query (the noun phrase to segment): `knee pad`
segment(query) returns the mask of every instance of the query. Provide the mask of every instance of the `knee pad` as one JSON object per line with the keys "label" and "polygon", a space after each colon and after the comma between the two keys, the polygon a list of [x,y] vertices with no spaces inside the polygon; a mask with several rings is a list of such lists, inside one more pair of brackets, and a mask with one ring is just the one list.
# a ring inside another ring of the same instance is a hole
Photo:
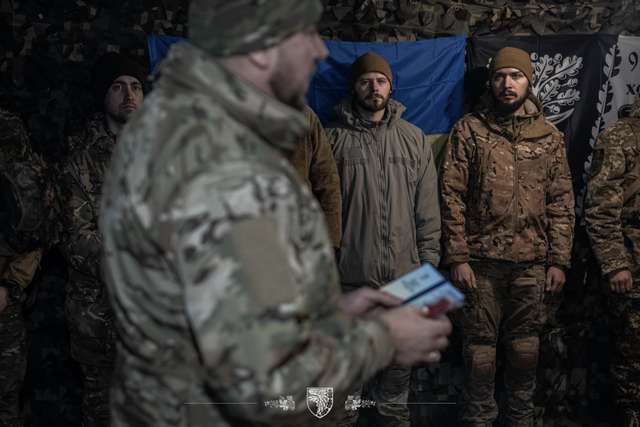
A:
{"label": "knee pad", "polygon": [[496,371],[496,351],[495,347],[486,345],[471,345],[468,350],[469,360],[469,374],[471,379],[476,381],[487,382],[487,381],[494,382]]}
{"label": "knee pad", "polygon": [[527,337],[525,338],[520,338],[512,340],[507,344],[507,357],[512,367],[519,369],[532,369],[537,366],[539,353],[539,337]]}

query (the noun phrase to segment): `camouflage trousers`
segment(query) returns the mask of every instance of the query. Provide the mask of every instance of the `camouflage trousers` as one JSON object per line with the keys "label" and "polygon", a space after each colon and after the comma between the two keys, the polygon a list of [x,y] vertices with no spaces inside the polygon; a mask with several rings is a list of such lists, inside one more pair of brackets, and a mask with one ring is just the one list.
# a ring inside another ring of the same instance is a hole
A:
{"label": "camouflage trousers", "polygon": [[110,422],[109,407],[109,389],[115,361],[115,331],[113,323],[113,316],[106,293],[101,289],[76,289],[68,293],[65,303],[65,309],[69,333],[71,357],[78,362],[81,370],[83,392],[82,393],[82,427],[108,427]]}
{"label": "camouflage trousers", "polygon": [[[612,353],[610,364],[610,371],[615,403],[624,418],[623,427],[640,427],[640,293],[633,295],[611,294],[609,300],[609,316],[611,336],[613,340]],[[636,283],[636,288],[640,285]]]}
{"label": "camouflage trousers", "polygon": [[492,426],[498,415],[498,405],[495,398],[495,385],[497,361],[497,347],[502,346],[504,357],[504,377],[505,399],[501,402],[500,416],[505,425],[513,427],[533,426],[534,416],[534,397],[539,349],[539,334],[544,323],[546,314],[543,302],[544,292],[545,266],[541,264],[518,264],[507,262],[488,261],[471,263],[477,282],[477,289],[463,290],[466,297],[465,308],[456,316],[462,339],[465,377],[462,395],[460,419],[462,426]]}
{"label": "camouflage trousers", "polygon": [[342,427],[353,427],[357,426],[376,427],[410,427],[410,413],[407,403],[409,395],[411,368],[392,365],[379,373],[362,388],[355,390],[351,394],[364,400],[375,402],[375,407],[346,412],[344,416],[338,424]]}
{"label": "camouflage trousers", "polygon": [[[25,322],[23,311],[23,296],[10,303],[0,315],[0,427],[20,427],[24,426],[20,406],[20,397],[27,364],[27,340]],[[20,292],[22,288],[17,288]]]}

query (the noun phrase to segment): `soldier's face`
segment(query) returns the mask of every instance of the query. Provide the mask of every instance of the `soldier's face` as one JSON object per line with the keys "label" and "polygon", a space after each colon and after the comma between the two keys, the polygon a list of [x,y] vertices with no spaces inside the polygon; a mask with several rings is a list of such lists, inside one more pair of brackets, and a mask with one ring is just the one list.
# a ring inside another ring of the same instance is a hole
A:
{"label": "soldier's face", "polygon": [[356,97],[356,101],[360,107],[367,111],[374,112],[374,113],[385,109],[389,100],[391,92],[391,84],[388,79],[384,74],[377,72],[370,72],[361,75],[356,81],[354,85],[354,90]]}
{"label": "soldier's face", "polygon": [[131,76],[122,75],[116,78],[110,87],[105,97],[105,113],[120,123],[125,123],[130,115],[138,109],[143,100],[144,96],[141,82],[137,79]]}
{"label": "soldier's face", "polygon": [[314,27],[300,32],[296,33],[279,44],[277,61],[275,65],[270,84],[274,94],[278,100],[299,110],[303,110],[305,103],[305,97],[311,77],[315,71],[317,64],[326,58],[328,54],[327,48]]}
{"label": "soldier's face", "polygon": [[513,68],[502,68],[495,71],[491,79],[491,83],[492,93],[499,111],[505,113],[511,113],[519,109],[526,100],[529,94],[529,82],[526,76],[519,69]]}

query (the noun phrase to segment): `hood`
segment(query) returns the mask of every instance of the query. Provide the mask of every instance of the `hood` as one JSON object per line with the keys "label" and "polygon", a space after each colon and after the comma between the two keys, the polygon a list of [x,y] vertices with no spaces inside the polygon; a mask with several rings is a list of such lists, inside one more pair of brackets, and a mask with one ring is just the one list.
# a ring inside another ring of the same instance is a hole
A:
{"label": "hood", "polygon": [[[353,128],[368,128],[377,126],[379,123],[373,123],[360,117],[357,111],[354,107],[354,101],[352,97],[348,97],[335,107],[335,111],[338,121],[339,121]],[[389,99],[384,117],[380,123],[392,126],[401,119],[402,114],[406,111],[406,107],[399,102],[393,99]]]}
{"label": "hood", "polygon": [[304,114],[282,103],[261,91],[250,83],[240,80],[223,67],[216,59],[188,42],[173,45],[168,55],[159,68],[158,73],[163,77],[158,80],[157,87],[171,92],[179,88],[186,88],[191,92],[209,97],[222,107],[229,115],[278,148],[292,151],[298,138],[306,132],[308,127]]}
{"label": "hood", "polygon": [[544,117],[542,104],[534,94],[530,93],[524,104],[525,114],[520,116],[509,115],[505,116],[496,114],[494,100],[490,93],[486,93],[482,99],[479,106],[478,111],[474,113],[486,126],[497,133],[501,134],[510,139],[516,136],[521,136],[527,139],[533,139],[545,137],[552,133],[554,128],[545,121]]}

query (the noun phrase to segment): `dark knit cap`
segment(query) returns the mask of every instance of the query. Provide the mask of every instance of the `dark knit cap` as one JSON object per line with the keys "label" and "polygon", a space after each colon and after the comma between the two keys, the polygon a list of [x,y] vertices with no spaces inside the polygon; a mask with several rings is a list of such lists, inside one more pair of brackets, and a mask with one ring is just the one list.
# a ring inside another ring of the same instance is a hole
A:
{"label": "dark knit cap", "polygon": [[114,81],[121,76],[130,76],[136,78],[144,87],[147,79],[147,72],[142,65],[118,53],[113,52],[109,52],[100,57],[94,66],[93,71],[93,80],[94,94],[97,105],[101,107],[107,92]]}
{"label": "dark knit cap", "polygon": [[502,68],[515,68],[521,71],[528,79],[529,83],[533,83],[533,67],[528,53],[520,49],[512,47],[506,47],[499,50],[495,55],[492,61],[490,69],[490,76],[494,75],[496,71]]}
{"label": "dark knit cap", "polygon": [[387,61],[381,56],[373,52],[369,52],[357,58],[351,67],[351,84],[353,85],[361,75],[370,72],[378,72],[386,76],[391,84],[393,84],[393,76],[391,68]]}

